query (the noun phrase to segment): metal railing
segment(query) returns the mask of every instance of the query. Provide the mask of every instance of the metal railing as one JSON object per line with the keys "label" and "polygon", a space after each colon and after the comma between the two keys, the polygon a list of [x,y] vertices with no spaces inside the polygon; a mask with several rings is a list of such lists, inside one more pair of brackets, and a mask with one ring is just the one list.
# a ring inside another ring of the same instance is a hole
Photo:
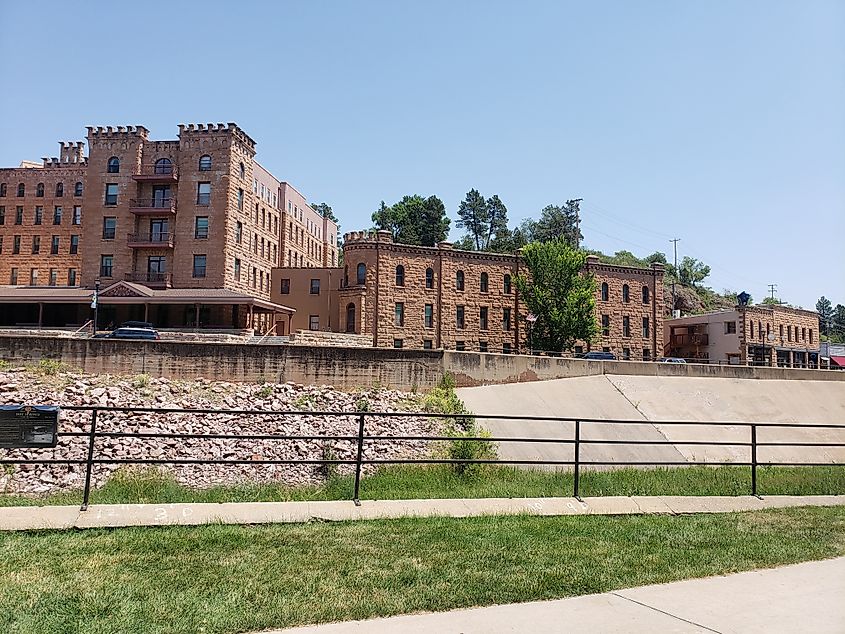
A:
{"label": "metal railing", "polygon": [[[423,465],[437,464],[542,465],[573,468],[573,496],[580,500],[580,478],[585,467],[735,466],[749,468],[751,477],[750,494],[758,497],[757,472],[759,467],[781,466],[804,467],[845,466],[845,462],[760,461],[758,449],[768,447],[845,448],[845,424],[806,423],[669,421],[622,420],[502,415],[466,416],[448,414],[384,412],[292,411],[202,409],[134,407],[67,406],[64,411],[91,411],[88,431],[62,432],[60,423],[59,437],[84,437],[88,439],[86,458],[17,459],[0,456],[0,464],[85,465],[86,472],[81,509],[86,510],[89,504],[93,469],[97,465],[113,464],[169,465],[347,465],[354,466],[354,483],[351,499],[359,505],[362,469],[364,465],[414,464]],[[364,456],[364,445],[382,442],[400,443],[418,441],[430,443],[455,441],[454,435],[391,435],[366,433],[367,420],[408,418],[417,417],[458,421],[479,418],[515,423],[549,422],[572,425],[572,434],[565,437],[493,436],[460,436],[460,441],[484,443],[534,443],[573,446],[572,460],[482,459],[451,458],[426,455],[420,458],[376,458]],[[256,460],[243,458],[162,458],[104,457],[98,454],[97,440],[106,438],[235,440],[258,441],[318,441],[349,442],[354,450],[354,459],[328,458],[269,459]],[[98,415],[118,412],[130,414],[208,414],[240,416],[272,416],[281,419],[296,417],[339,417],[355,420],[355,434],[245,434],[102,431],[98,429]],[[748,461],[720,460],[584,460],[581,451],[586,446],[668,446],[747,447]],[[584,438],[584,426],[603,425],[643,425],[748,428],[748,440],[696,440]],[[759,441],[759,429],[840,430],[843,435],[839,442]]]}
{"label": "metal railing", "polygon": [[167,198],[152,198],[130,199],[130,209],[144,209],[168,211],[174,211],[176,208],[176,197],[169,197]]}
{"label": "metal railing", "polygon": [[173,246],[174,236],[171,232],[154,232],[132,233],[127,234],[127,242],[137,244],[147,244],[159,246]]}
{"label": "metal railing", "polygon": [[172,273],[146,272],[132,272],[125,274],[125,280],[143,283],[162,284],[170,285]]}

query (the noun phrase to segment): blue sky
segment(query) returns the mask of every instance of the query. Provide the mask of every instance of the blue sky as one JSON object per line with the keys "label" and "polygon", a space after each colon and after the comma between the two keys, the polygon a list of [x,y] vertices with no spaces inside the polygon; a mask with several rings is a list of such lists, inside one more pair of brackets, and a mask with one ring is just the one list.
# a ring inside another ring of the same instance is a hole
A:
{"label": "blue sky", "polygon": [[175,138],[178,123],[236,121],[257,141],[259,162],[314,201],[330,202],[346,230],[366,228],[381,199],[390,203],[409,193],[440,195],[452,216],[469,188],[503,198],[514,224],[550,203],[581,197],[585,245],[610,252],[626,248],[641,256],[659,249],[671,255],[670,237],[680,237],[679,256],[694,255],[712,266],[710,286],[750,291],[758,301],[775,282],[782,299],[811,308],[820,294],[845,304],[845,3],[840,1],[646,2],[212,2],[1,2],[0,7],[0,56],[4,88],[0,108],[0,166],[57,153],[57,140],[84,139],[84,125],[144,124],[155,138]]}

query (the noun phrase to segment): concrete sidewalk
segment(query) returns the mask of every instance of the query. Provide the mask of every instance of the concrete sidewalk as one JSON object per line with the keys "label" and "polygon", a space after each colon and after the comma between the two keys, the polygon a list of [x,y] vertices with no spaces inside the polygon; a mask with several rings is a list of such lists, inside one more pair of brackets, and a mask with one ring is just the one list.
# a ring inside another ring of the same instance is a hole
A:
{"label": "concrete sidewalk", "polygon": [[362,500],[358,507],[350,501],[331,501],[252,503],[141,504],[91,505],[84,513],[76,506],[38,507],[0,507],[0,530],[23,530],[175,525],[200,525],[209,523],[252,524],[306,522],[315,520],[337,521],[415,517],[469,517],[473,516],[531,514],[540,516],[720,513],[802,506],[845,506],[845,495],[832,496],[804,496],[730,497],[697,496],[693,497],[656,496],[626,497],[566,498],[503,498],[392,500]]}
{"label": "concrete sidewalk", "polygon": [[[408,615],[364,621],[339,623],[284,630],[285,634],[384,634],[398,632],[405,634],[439,633],[448,634],[586,632],[616,632],[635,633],[676,632],[844,633],[845,626],[845,557],[772,569],[650,586],[560,600],[505,605],[429,614]],[[278,631],[262,634],[282,634]]]}

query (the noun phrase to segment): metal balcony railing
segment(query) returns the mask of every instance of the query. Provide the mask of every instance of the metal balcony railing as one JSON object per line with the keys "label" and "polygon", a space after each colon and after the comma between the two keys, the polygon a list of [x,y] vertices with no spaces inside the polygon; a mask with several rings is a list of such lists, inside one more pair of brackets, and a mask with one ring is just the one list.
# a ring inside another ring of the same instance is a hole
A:
{"label": "metal balcony railing", "polygon": [[171,273],[151,272],[133,272],[125,274],[125,280],[152,285],[165,286],[170,286],[171,282]]}
{"label": "metal balcony railing", "polygon": [[141,164],[132,177],[136,180],[152,181],[156,180],[167,181],[174,181],[178,179],[178,171],[176,167],[173,163],[163,163],[158,162],[150,164]]}
{"label": "metal balcony railing", "polygon": [[175,212],[176,208],[176,197],[169,197],[167,198],[143,198],[130,200],[130,210],[134,212],[140,211],[145,213],[154,212]]}
{"label": "metal balcony railing", "polygon": [[173,234],[168,232],[145,232],[141,233],[131,233],[127,234],[127,241],[130,247],[138,245],[145,246],[168,247],[173,247]]}

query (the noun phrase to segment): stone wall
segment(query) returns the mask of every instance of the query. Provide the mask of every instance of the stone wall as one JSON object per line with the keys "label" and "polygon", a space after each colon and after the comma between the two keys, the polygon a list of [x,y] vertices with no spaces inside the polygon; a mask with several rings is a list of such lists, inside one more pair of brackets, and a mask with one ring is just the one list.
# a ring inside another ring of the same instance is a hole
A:
{"label": "stone wall", "polygon": [[326,346],[362,348],[371,347],[372,341],[370,337],[366,335],[357,335],[353,333],[340,333],[325,331],[299,330],[290,335],[290,343],[303,346]]}
{"label": "stone wall", "polygon": [[198,377],[217,380],[252,382],[263,380],[334,386],[343,389],[355,389],[376,385],[405,390],[426,389],[436,384],[447,371],[454,376],[459,386],[506,383],[602,374],[845,381],[845,372],[838,371],[736,366],[666,364],[630,361],[602,362],[567,358],[446,351],[381,348],[344,348],[310,345],[280,345],[217,343],[120,341],[108,339],[75,339],[51,337],[0,336],[0,358],[16,363],[28,363],[46,359],[59,360],[87,373],[142,374],[173,379],[190,379]]}

